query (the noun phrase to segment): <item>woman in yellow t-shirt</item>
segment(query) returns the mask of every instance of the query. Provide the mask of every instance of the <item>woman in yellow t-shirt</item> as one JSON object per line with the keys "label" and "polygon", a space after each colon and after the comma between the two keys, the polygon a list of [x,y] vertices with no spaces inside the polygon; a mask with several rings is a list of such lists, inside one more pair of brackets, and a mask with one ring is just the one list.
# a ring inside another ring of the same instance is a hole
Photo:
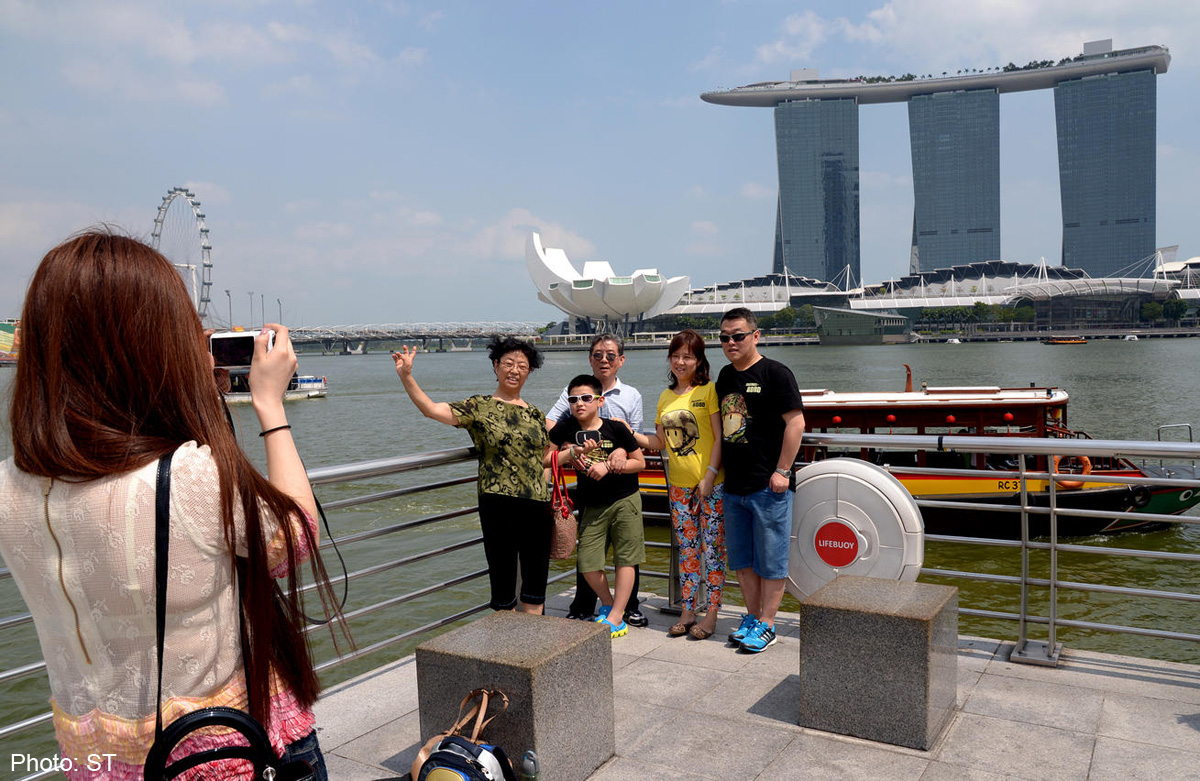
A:
{"label": "woman in yellow t-shirt", "polygon": [[[714,633],[725,580],[725,542],[723,520],[723,472],[721,468],[721,423],[719,402],[704,352],[705,342],[697,331],[687,329],[674,336],[669,347],[669,384],[658,399],[655,435],[636,434],[640,446],[660,450],[668,463],[669,501],[673,528],[680,553],[680,574],[682,605],[681,620],[668,630],[670,636],[689,634],[696,639],[706,639]],[[708,608],[703,619],[697,622],[696,595],[700,582],[702,556],[707,574]]]}

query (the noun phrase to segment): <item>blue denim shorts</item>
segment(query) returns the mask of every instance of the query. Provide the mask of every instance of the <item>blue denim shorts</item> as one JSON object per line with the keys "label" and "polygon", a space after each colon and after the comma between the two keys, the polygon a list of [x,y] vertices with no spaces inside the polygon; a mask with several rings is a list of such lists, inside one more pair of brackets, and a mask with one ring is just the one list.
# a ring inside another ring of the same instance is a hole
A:
{"label": "blue denim shorts", "polygon": [[317,781],[328,781],[328,774],[323,755],[319,745],[315,729],[308,735],[288,745],[281,759],[284,763],[297,760],[307,760],[313,768],[316,774]]}
{"label": "blue denim shorts", "polygon": [[785,579],[788,575],[788,560],[792,521],[793,491],[774,493],[769,487],[748,495],[737,495],[726,492],[724,499],[724,515],[728,568],[733,571],[751,568],[760,577],[766,579]]}

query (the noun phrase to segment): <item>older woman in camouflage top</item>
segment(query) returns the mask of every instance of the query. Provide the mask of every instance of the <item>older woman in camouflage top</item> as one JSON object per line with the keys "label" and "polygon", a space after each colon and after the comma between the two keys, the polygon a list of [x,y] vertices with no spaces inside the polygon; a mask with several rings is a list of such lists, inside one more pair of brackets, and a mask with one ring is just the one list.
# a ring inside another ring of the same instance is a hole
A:
{"label": "older woman in camouflage top", "polygon": [[[544,414],[521,398],[521,391],[531,371],[541,366],[542,356],[531,344],[514,338],[496,336],[489,342],[488,351],[497,380],[496,390],[491,395],[475,395],[458,402],[434,402],[419,387],[411,374],[417,350],[406,347],[392,354],[397,372],[411,400],[424,416],[448,425],[467,429],[479,454],[479,513],[491,585],[491,607],[496,610],[511,610],[520,602],[522,611],[541,614],[545,599],[552,520],[547,483],[543,471],[543,458],[549,445]],[[516,576],[518,564],[521,572],[521,594],[516,593]]]}

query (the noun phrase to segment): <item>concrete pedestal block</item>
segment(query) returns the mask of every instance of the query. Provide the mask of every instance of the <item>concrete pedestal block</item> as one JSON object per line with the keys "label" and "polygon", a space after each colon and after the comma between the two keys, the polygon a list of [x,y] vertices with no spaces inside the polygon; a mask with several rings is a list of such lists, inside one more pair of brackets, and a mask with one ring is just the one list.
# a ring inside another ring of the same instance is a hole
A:
{"label": "concrete pedestal block", "polygon": [[518,767],[526,749],[537,751],[542,778],[570,781],[585,779],[615,754],[613,675],[610,637],[599,624],[506,611],[498,612],[419,645],[416,650],[419,715],[423,740],[453,725],[462,698],[474,688],[498,688],[510,698],[508,712],[492,721],[482,735],[487,741],[503,748]]}
{"label": "concrete pedestal block", "polygon": [[957,675],[957,588],[843,575],[822,587],[800,604],[800,725],[923,750],[929,749],[947,725],[956,705]]}

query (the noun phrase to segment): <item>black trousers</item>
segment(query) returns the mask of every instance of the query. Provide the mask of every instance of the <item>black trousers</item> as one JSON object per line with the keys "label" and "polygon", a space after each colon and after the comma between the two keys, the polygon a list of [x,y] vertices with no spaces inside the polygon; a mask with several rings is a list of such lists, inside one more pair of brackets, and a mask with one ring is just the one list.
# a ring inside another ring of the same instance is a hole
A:
{"label": "black trousers", "polygon": [[[598,598],[577,567],[577,585],[576,594],[569,608],[569,613],[584,615],[590,615],[596,612]],[[640,603],[638,597],[640,582],[640,567],[634,566],[634,581],[631,595],[625,610],[625,616],[639,611]]]}
{"label": "black trousers", "polygon": [[544,604],[548,577],[550,536],[553,521],[549,502],[491,494],[479,494],[479,515],[491,587],[491,607],[495,610],[509,610],[515,607],[518,599],[515,589],[518,565],[521,573],[521,588],[520,601],[533,605]]}

